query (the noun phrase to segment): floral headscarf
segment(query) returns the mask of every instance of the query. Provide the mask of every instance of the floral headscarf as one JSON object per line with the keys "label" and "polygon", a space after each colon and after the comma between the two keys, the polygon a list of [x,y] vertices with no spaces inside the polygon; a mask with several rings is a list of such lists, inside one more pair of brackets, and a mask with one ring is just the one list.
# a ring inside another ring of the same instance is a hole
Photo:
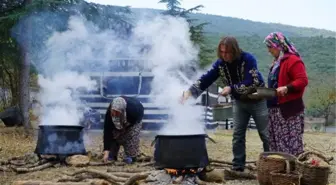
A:
{"label": "floral headscarf", "polygon": [[121,113],[120,116],[112,116],[112,121],[116,128],[120,130],[126,126],[127,126],[126,111],[127,104],[125,99],[121,97],[114,98],[111,104],[111,110],[117,111]]}
{"label": "floral headscarf", "polygon": [[289,53],[294,54],[298,56],[300,56],[297,50],[292,42],[280,32],[275,32],[271,33],[265,38],[264,43],[268,46],[266,47],[276,48],[280,50],[284,53]]}

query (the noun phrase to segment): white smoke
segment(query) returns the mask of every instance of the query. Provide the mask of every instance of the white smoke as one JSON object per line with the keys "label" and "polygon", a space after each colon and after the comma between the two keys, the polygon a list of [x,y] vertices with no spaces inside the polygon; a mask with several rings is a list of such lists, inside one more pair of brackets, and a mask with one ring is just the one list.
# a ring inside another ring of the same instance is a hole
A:
{"label": "white smoke", "polygon": [[179,135],[200,134],[204,133],[204,124],[201,120],[201,116],[204,111],[202,107],[196,107],[194,101],[189,101],[183,105],[179,104],[179,99],[182,95],[182,92],[190,86],[184,83],[178,76],[177,70],[181,66],[194,61],[198,59],[198,48],[194,46],[190,40],[190,36],[188,24],[185,19],[166,16],[159,16],[149,21],[142,21],[138,22],[135,32],[135,38],[142,41],[145,45],[150,45],[151,49],[149,53],[145,57],[149,62],[154,78],[152,84],[152,89],[153,101],[160,106],[167,107],[169,112],[170,117],[167,124],[165,125],[160,134],[171,135]]}
{"label": "white smoke", "polygon": [[[114,32],[108,31],[99,32],[91,23],[80,17],[72,16],[68,22],[68,30],[63,32],[56,32],[47,40],[45,51],[41,51],[41,55],[46,55],[46,59],[41,65],[42,73],[38,79],[38,83],[41,88],[38,99],[41,105],[42,112],[40,114],[40,124],[45,125],[79,125],[84,113],[87,108],[78,98],[78,94],[96,89],[98,84],[85,73],[78,73],[79,70],[87,71],[98,70],[102,69],[106,66],[109,59],[115,57],[116,52],[120,50],[122,42],[116,39]],[[98,49],[99,56],[96,54]],[[99,59],[97,63],[97,56]]]}
{"label": "white smoke", "polygon": [[[42,105],[41,120],[41,124],[54,125],[77,125],[83,114],[81,107],[85,105],[75,97],[82,90],[92,90],[96,88],[98,84],[89,78],[88,74],[77,72],[79,68],[88,71],[93,70],[100,71],[106,68],[108,61],[118,56],[121,51],[127,51],[130,57],[136,56],[145,59],[147,68],[150,68],[154,76],[152,87],[153,103],[159,106],[168,108],[168,112],[170,116],[168,122],[161,131],[160,134],[180,135],[196,134],[200,134],[204,133],[203,108],[195,105],[195,101],[191,99],[183,105],[179,104],[179,99],[182,95],[182,92],[188,88],[190,84],[186,84],[178,77],[177,70],[181,66],[197,60],[198,52],[198,48],[191,43],[188,23],[184,19],[161,15],[151,19],[142,18],[138,20],[133,32],[134,33],[127,42],[118,38],[114,32],[108,30],[104,31],[99,30],[93,26],[93,24],[85,20],[81,17],[70,17],[68,24],[69,30],[62,32],[55,32],[49,39],[46,44],[46,51],[41,51],[41,55],[45,55],[45,60],[41,65],[42,73],[39,77],[39,84],[41,88],[39,101]],[[141,46],[149,46],[149,52],[140,56],[137,50]],[[97,58],[101,59],[96,62]]]}

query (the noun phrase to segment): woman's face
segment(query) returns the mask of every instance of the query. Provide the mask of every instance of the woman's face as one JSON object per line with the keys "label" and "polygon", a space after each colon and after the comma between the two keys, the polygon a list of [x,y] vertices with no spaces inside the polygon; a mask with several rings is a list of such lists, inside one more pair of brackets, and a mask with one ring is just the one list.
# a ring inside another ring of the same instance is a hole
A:
{"label": "woman's face", "polygon": [[268,47],[268,50],[271,55],[276,58],[278,58],[280,54],[280,50],[276,48],[270,47]]}

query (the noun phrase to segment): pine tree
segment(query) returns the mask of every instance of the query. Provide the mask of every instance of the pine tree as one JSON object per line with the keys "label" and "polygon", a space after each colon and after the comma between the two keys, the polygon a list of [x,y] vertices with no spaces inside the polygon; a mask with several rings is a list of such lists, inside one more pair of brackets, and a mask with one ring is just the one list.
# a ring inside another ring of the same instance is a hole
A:
{"label": "pine tree", "polygon": [[191,34],[190,38],[193,43],[198,45],[200,47],[199,58],[199,63],[200,67],[203,67],[211,61],[208,60],[211,60],[212,56],[211,57],[213,50],[209,49],[208,48],[207,40],[205,35],[204,28],[208,23],[196,23],[198,19],[191,19],[189,16],[190,13],[201,11],[199,10],[204,7],[202,6],[204,5],[199,5],[189,9],[185,9],[179,6],[181,5],[180,0],[160,0],[159,3],[165,3],[167,8],[168,9],[162,13],[165,15],[170,15],[176,17],[181,17],[186,19],[189,24],[190,30],[189,30]]}

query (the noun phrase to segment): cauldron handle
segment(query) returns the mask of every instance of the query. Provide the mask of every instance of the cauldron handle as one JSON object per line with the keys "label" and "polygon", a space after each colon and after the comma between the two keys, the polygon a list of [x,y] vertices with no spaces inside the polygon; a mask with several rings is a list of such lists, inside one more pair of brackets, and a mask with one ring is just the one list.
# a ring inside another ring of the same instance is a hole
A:
{"label": "cauldron handle", "polygon": [[210,137],[211,136],[206,135],[206,139],[207,138],[214,143],[217,143],[215,140]]}
{"label": "cauldron handle", "polygon": [[153,147],[156,142],[157,138],[156,136],[155,138],[151,143],[151,147]]}

